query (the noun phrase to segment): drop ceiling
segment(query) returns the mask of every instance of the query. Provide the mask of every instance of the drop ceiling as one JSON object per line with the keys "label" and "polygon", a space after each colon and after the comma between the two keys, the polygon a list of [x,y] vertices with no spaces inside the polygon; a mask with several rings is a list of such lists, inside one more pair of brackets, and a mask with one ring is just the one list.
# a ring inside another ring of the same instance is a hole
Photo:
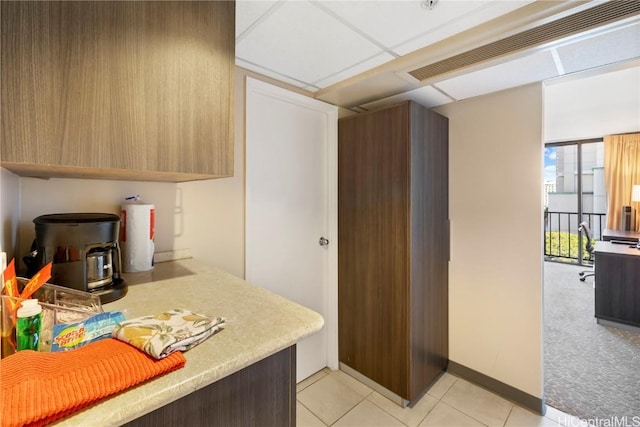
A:
{"label": "drop ceiling", "polygon": [[307,90],[319,99],[357,111],[362,111],[405,99],[412,99],[431,107],[517,86],[634,60],[640,58],[640,12],[633,8],[620,18],[586,28],[535,44],[420,80],[416,79],[418,69],[457,56],[463,57],[473,50],[559,20],[613,6],[602,1],[522,1],[438,0],[431,9],[424,1],[397,0],[393,1],[364,0],[354,1],[287,0],[273,1],[236,0],[236,65]]}

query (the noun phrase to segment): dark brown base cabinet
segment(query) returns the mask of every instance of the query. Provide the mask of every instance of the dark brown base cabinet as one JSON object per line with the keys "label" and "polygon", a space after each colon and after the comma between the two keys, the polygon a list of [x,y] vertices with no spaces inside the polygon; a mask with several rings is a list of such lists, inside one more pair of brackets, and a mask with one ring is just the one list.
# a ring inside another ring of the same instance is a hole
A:
{"label": "dark brown base cabinet", "polygon": [[[600,320],[615,322],[640,328],[640,251],[621,244],[628,253],[607,252],[604,245],[598,242],[595,257],[595,317]],[[619,245],[611,244],[615,249]],[[605,249],[600,250],[601,246]]]}
{"label": "dark brown base cabinet", "polygon": [[296,427],[296,346],[293,345],[235,373],[126,424],[127,427],[186,426],[192,427],[203,426],[211,427],[252,426],[258,427],[269,426]]}
{"label": "dark brown base cabinet", "polygon": [[410,101],[382,110],[339,119],[338,179],[339,197],[338,213],[339,238],[339,360],[344,364],[407,401],[415,401],[446,367],[448,362],[448,272],[449,250],[448,189],[448,119]]}

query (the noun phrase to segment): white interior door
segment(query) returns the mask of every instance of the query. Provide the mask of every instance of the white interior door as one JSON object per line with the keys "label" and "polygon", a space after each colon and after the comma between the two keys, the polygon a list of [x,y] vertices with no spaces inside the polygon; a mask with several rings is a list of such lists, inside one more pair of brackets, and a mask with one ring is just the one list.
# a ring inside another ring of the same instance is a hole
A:
{"label": "white interior door", "polygon": [[[337,109],[333,106],[247,77],[246,94],[246,199],[245,274],[248,281],[272,291],[320,313],[326,319],[323,330],[297,344],[297,381],[301,380],[326,366],[337,368],[337,240],[336,236],[337,194]],[[325,246],[320,244],[321,237],[329,241]]]}

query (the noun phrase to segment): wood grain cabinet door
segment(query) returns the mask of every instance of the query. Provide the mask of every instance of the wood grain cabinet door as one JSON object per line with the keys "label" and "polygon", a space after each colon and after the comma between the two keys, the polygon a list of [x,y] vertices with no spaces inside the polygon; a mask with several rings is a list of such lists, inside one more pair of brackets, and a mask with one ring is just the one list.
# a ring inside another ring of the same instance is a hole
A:
{"label": "wood grain cabinet door", "polygon": [[338,181],[338,238],[339,360],[402,397],[408,394],[409,330],[409,261],[408,256],[409,240],[409,110],[406,105],[363,116],[339,120]]}
{"label": "wood grain cabinet door", "polygon": [[339,120],[338,179],[338,265],[339,361],[405,400],[411,401],[418,397],[448,364],[448,120],[415,103],[408,102],[373,112]]}
{"label": "wood grain cabinet door", "polygon": [[76,1],[44,2],[2,1],[1,137],[1,165],[20,174],[179,181],[233,175],[232,112],[235,2],[162,2]]}

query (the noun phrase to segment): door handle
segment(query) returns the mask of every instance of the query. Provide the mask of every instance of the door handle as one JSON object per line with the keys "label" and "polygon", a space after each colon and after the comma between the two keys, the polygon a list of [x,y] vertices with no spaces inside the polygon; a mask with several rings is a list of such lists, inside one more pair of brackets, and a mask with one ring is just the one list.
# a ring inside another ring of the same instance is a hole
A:
{"label": "door handle", "polygon": [[319,241],[319,245],[322,246],[328,246],[329,242],[329,240],[323,237],[320,237]]}

